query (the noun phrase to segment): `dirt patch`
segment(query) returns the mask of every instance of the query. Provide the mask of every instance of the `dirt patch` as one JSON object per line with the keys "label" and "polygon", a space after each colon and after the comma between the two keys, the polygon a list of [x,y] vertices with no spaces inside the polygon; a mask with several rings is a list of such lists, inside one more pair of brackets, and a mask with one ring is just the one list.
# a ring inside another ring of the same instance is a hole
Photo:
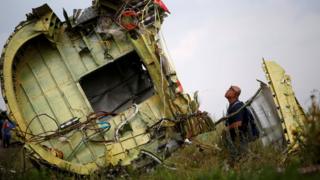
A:
{"label": "dirt patch", "polygon": [[1,141],[0,143],[0,168],[2,173],[17,173],[22,171],[24,166],[24,162],[23,151],[23,146],[21,143],[15,142],[11,144],[9,148],[3,148],[2,143]]}

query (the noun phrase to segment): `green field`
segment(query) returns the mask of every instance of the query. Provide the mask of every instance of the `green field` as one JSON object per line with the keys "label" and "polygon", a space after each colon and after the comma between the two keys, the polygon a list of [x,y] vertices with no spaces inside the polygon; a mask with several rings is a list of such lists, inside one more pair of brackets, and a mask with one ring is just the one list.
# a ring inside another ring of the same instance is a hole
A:
{"label": "green field", "polygon": [[[146,172],[126,171],[128,173],[114,178],[119,179],[169,179],[176,180],[181,179],[185,180],[190,179],[282,179],[320,179],[320,113],[319,109],[310,108],[308,115],[308,119],[301,125],[301,129],[296,132],[296,142],[299,147],[289,152],[275,146],[264,147],[258,142],[250,143],[250,153],[246,156],[242,157],[231,167],[228,162],[228,153],[224,148],[221,141],[221,131],[223,127],[217,128],[216,131],[204,134],[196,138],[192,145],[185,145],[171,156],[165,163],[171,166],[175,166],[177,170],[172,170],[159,166]],[[14,146],[16,147],[8,150],[1,149],[1,163],[0,179],[76,179],[80,178],[89,179],[109,179],[114,177],[105,174],[97,175],[93,175],[90,177],[80,177],[70,174],[60,173],[56,171],[44,168],[37,170],[27,162],[23,167],[23,153],[20,146]]]}

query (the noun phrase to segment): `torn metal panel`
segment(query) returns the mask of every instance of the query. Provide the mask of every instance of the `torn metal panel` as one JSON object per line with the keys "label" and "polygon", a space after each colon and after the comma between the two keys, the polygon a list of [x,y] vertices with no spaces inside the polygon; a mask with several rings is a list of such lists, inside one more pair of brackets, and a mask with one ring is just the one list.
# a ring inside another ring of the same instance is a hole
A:
{"label": "torn metal panel", "polygon": [[75,24],[78,25],[85,23],[88,21],[93,19],[97,17],[98,15],[97,9],[94,8],[94,7],[91,7],[84,9],[81,14],[78,10],[77,12],[73,17],[75,18],[73,19]]}
{"label": "torn metal panel", "polygon": [[286,139],[290,143],[294,143],[294,132],[298,129],[301,124],[306,118],[305,114],[299,103],[296,98],[292,86],[290,76],[286,74],[285,70],[276,63],[272,61],[267,61],[263,60],[263,65],[269,85],[272,91],[275,103],[276,103],[279,115],[282,120],[284,130]]}
{"label": "torn metal panel", "polygon": [[259,94],[254,98],[252,102],[248,108],[252,113],[255,119],[257,125],[260,131],[260,136],[262,143],[266,146],[272,144],[286,145],[281,120],[277,112],[277,109],[273,99],[272,93],[270,89],[266,84],[262,83],[261,82],[261,86]]}

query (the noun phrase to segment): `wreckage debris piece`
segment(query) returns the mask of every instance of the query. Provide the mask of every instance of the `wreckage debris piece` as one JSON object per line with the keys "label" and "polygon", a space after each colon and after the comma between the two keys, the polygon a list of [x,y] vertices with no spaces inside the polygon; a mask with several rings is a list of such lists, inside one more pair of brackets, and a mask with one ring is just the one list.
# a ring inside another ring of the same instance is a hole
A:
{"label": "wreckage debris piece", "polygon": [[[18,127],[15,132],[22,135],[28,155],[41,165],[53,167],[60,170],[83,175],[88,175],[108,167],[133,166],[136,159],[143,153],[141,148],[157,157],[167,157],[179,147],[184,131],[179,121],[164,123],[163,119],[174,119],[179,116],[184,117],[183,121],[188,122],[188,115],[199,111],[199,104],[181,89],[177,91],[178,77],[168,60],[162,64],[165,54],[157,50],[162,49],[158,33],[164,17],[168,10],[162,1],[138,1],[98,0],[93,2],[92,6],[83,10],[75,10],[70,18],[64,9],[65,22],[60,21],[47,4],[35,9],[28,15],[27,20],[19,24],[4,46],[0,61],[1,67],[1,83],[4,99],[11,113],[10,118],[15,121]],[[191,117],[193,124],[200,124],[196,131],[188,129],[194,135],[207,130],[206,126],[211,119]],[[157,151],[158,147],[163,145],[167,151],[163,150]],[[150,158],[142,158],[141,161],[149,162]],[[136,104],[136,108],[133,114],[131,107]],[[163,69],[168,70],[163,77]],[[136,7],[130,9],[130,3]],[[157,13],[157,18],[150,14]],[[170,134],[173,127],[175,134]],[[173,75],[167,76],[168,72]]]}

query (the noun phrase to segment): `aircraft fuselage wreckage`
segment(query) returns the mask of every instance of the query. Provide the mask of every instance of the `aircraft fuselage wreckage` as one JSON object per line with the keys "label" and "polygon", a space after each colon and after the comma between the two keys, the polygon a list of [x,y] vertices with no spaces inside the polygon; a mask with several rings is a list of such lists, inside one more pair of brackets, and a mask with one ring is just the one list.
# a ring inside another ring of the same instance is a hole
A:
{"label": "aircraft fuselage wreckage", "polygon": [[[175,71],[166,55],[159,32],[163,20],[170,12],[161,0],[95,0],[89,8],[82,10],[75,10],[71,17],[64,11],[65,20],[63,23],[46,4],[35,9],[27,16],[27,20],[20,23],[5,44],[1,58],[1,82],[3,95],[10,117],[17,125],[17,134],[25,144],[28,157],[39,163],[77,174],[88,175],[107,168],[130,166],[137,170],[156,163],[164,164],[163,160],[180,147],[184,140],[215,129],[215,124],[205,112],[199,111],[198,100],[184,93]],[[281,87],[275,85],[271,87],[275,94],[269,98],[274,120],[271,124],[264,124],[259,128],[266,129],[279,125],[275,135],[266,134],[264,142],[290,140],[290,135],[285,135],[284,129],[291,128],[292,123],[287,122],[288,128],[285,121],[291,118],[290,112],[284,112],[282,100],[289,97],[288,103],[296,103],[290,96],[276,99],[277,104],[273,98],[281,97]],[[278,79],[274,77],[266,64],[266,69],[269,73],[270,83],[277,83]]]}

